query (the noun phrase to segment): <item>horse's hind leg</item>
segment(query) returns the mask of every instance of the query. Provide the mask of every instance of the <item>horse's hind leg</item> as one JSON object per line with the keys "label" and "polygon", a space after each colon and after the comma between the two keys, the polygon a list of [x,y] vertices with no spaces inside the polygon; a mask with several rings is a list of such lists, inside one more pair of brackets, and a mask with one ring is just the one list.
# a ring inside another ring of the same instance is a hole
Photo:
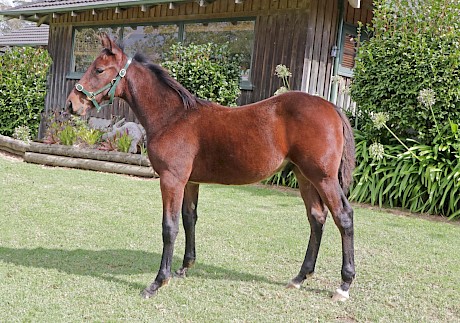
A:
{"label": "horse's hind leg", "polygon": [[184,192],[184,196],[182,208],[182,217],[185,234],[186,241],[185,250],[182,267],[175,272],[178,277],[185,277],[188,269],[194,265],[196,257],[195,244],[195,227],[197,220],[197,209],[198,201],[199,185],[192,183],[187,183]]}
{"label": "horse's hind leg", "polygon": [[344,193],[337,179],[328,177],[327,178],[323,178],[314,183],[322,199],[328,207],[332,214],[334,221],[340,232],[342,240],[342,270],[341,268],[342,283],[333,296],[333,300],[338,300],[343,301],[349,298],[349,288],[355,276],[354,251],[354,239],[353,216],[353,210]]}
{"label": "horse's hind leg", "polygon": [[289,282],[287,288],[299,288],[302,283],[306,278],[314,273],[317,258],[323,232],[323,227],[326,220],[328,210],[326,208],[314,186],[295,168],[294,171],[298,180],[300,192],[305,204],[310,225],[310,237],[305,257],[302,265],[299,274]]}

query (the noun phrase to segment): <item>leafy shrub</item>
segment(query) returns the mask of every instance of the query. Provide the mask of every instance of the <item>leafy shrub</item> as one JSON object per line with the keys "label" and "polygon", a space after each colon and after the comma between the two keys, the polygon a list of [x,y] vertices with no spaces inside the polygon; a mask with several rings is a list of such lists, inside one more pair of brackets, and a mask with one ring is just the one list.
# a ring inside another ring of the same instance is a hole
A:
{"label": "leafy shrub", "polygon": [[291,170],[287,171],[281,170],[263,181],[264,184],[269,184],[279,186],[285,186],[293,188],[298,188],[298,184],[297,179],[293,171]]}
{"label": "leafy shrub", "polygon": [[58,134],[58,138],[59,138],[61,144],[66,145],[70,145],[70,146],[74,144],[77,138],[77,134],[74,128],[70,125],[66,125]]}
{"label": "leafy shrub", "polygon": [[185,47],[183,44],[172,45],[170,52],[166,55],[167,61],[163,63],[164,67],[169,70],[171,75],[193,94],[200,98],[205,99],[219,103],[223,105],[236,105],[236,100],[240,93],[239,85],[240,71],[240,59],[238,55],[231,54],[227,45],[222,46],[215,44],[210,43],[202,45],[191,44]]}
{"label": "leafy shrub", "polygon": [[90,128],[87,122],[76,116],[71,116],[65,113],[51,115],[47,122],[46,132],[43,140],[45,143],[52,144],[75,145],[86,147],[92,147],[100,142],[103,134],[103,132],[99,130]]}
{"label": "leafy shrub", "polygon": [[77,134],[77,137],[84,143],[90,146],[93,146],[100,142],[103,132],[99,130],[95,129],[90,129],[90,128],[86,126],[85,128],[79,130]]}
{"label": "leafy shrub", "polygon": [[[387,132],[374,129],[368,116],[375,112],[388,112],[390,117],[388,123],[396,134],[403,138],[415,138],[424,144],[429,144],[437,134],[436,126],[431,114],[435,114],[439,124],[447,124],[449,119],[460,120],[460,35],[458,31],[460,24],[460,2],[456,0],[424,0],[416,6],[411,6],[408,0],[376,0],[372,27],[367,27],[372,36],[370,40],[363,43],[358,50],[353,82],[351,88],[351,93],[363,114],[364,119],[360,121],[362,131],[381,137],[382,142],[387,143],[390,137]],[[417,97],[425,88],[437,94],[435,100],[431,106],[420,102]]]}
{"label": "leafy shrub", "polygon": [[72,116],[71,118],[76,134],[77,143],[84,146],[89,146],[91,147],[95,145],[100,142],[101,138],[102,138],[103,132],[97,129],[91,129],[86,121],[76,116]]}
{"label": "leafy shrub", "polygon": [[[369,148],[369,142],[359,131],[355,135],[357,141],[356,146],[357,167],[354,174],[355,180],[351,189],[350,200],[394,207],[401,207],[416,212],[438,214],[454,218],[460,216],[460,163],[451,159],[452,153],[458,160],[460,157],[460,147],[457,140],[451,141],[451,145],[441,147],[438,138],[433,145],[413,144],[409,151],[402,145],[394,141],[384,147],[385,153],[378,158],[373,158]],[[459,135],[452,133],[453,138]]]}
{"label": "leafy shrub", "polygon": [[16,47],[7,51],[4,55],[0,56],[0,134],[10,136],[14,134],[14,129],[20,126],[28,126],[32,137],[36,137],[40,122],[40,116],[44,108],[44,100],[46,92],[46,76],[51,60],[46,50],[27,47],[21,48]]}
{"label": "leafy shrub", "polygon": [[26,143],[28,143],[31,141],[30,130],[28,127],[29,126],[20,126],[16,128],[15,128],[13,136],[13,138],[20,140]]}
{"label": "leafy shrub", "polygon": [[460,140],[457,123],[460,117],[460,35],[457,31],[459,26],[460,3],[456,0],[424,0],[415,7],[407,0],[376,0],[372,26],[367,27],[374,37],[360,45],[358,53],[351,93],[360,110],[357,136],[357,167],[355,173],[356,180],[351,192],[351,198],[361,202],[407,208],[412,211],[433,213],[452,217],[460,217],[460,202],[458,196],[460,184]]}
{"label": "leafy shrub", "polygon": [[122,134],[118,133],[117,132],[117,136],[114,139],[116,144],[117,150],[123,152],[128,153],[129,151],[132,140],[132,139],[128,132],[127,131]]}

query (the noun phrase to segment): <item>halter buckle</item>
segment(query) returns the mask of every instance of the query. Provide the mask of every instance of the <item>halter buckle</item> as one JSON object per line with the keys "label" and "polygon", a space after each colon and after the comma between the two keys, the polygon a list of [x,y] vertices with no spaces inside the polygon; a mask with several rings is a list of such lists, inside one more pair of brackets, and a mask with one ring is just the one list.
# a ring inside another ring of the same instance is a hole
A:
{"label": "halter buckle", "polygon": [[82,90],[83,92],[84,87],[80,84],[78,82],[75,86],[76,90],[81,92]]}

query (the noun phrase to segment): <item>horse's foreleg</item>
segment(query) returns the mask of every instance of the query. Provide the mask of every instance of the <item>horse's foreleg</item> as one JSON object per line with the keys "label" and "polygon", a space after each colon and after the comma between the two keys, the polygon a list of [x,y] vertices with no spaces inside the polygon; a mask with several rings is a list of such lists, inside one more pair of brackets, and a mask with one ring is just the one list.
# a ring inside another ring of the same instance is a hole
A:
{"label": "horse's foreleg", "polygon": [[173,176],[169,174],[164,175],[160,176],[160,182],[163,204],[162,236],[163,240],[163,249],[161,262],[159,271],[153,283],[142,292],[142,296],[145,298],[150,298],[156,293],[159,288],[167,284],[171,276],[171,265],[173,257],[174,245],[177,236],[178,230],[179,217],[183,199],[185,183],[182,183]]}
{"label": "horse's foreleg", "polygon": [[187,183],[184,192],[184,197],[182,207],[182,215],[183,225],[185,233],[186,242],[185,247],[185,252],[182,267],[175,272],[178,277],[185,277],[188,270],[190,268],[194,265],[196,257],[195,244],[195,227],[197,220],[197,209],[199,188],[198,184],[191,183]]}
{"label": "horse's foreleg", "polygon": [[323,227],[326,220],[327,214],[328,211],[315,188],[296,168],[294,171],[298,180],[300,192],[305,204],[310,225],[310,237],[307,250],[299,274],[288,283],[287,288],[300,288],[301,285],[306,278],[314,273],[317,258],[323,232]]}

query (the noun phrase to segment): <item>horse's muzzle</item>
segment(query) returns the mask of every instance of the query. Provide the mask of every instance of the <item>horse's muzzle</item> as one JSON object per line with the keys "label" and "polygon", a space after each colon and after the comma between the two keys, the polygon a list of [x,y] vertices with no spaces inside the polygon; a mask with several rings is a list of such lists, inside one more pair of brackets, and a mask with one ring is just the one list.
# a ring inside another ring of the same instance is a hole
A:
{"label": "horse's muzzle", "polygon": [[75,110],[75,106],[73,104],[71,100],[68,100],[67,104],[66,105],[66,111],[73,115],[83,115],[84,110],[85,110],[83,106],[82,106],[77,110]]}
{"label": "horse's muzzle", "polygon": [[69,100],[66,105],[66,111],[72,114],[74,114],[72,102]]}

